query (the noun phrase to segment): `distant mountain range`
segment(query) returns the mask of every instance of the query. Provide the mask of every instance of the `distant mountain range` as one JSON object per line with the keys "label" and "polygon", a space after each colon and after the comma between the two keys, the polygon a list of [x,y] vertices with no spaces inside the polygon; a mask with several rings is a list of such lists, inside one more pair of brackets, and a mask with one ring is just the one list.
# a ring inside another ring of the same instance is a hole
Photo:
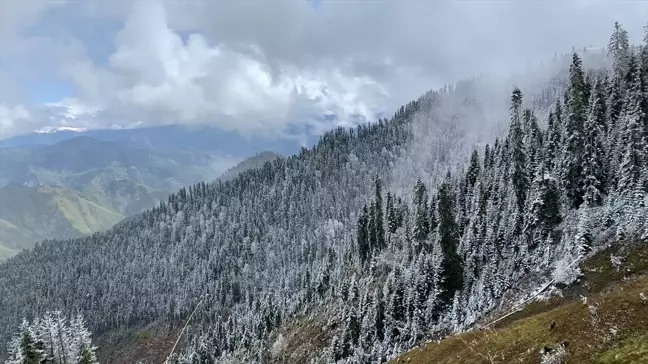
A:
{"label": "distant mountain range", "polygon": [[[7,141],[0,151],[0,260],[9,257],[40,240],[81,236],[109,228],[124,218],[152,207],[168,196],[170,192],[199,181],[213,181],[226,171],[222,178],[230,179],[245,169],[261,166],[264,162],[279,157],[277,153],[263,152],[231,168],[242,157],[201,150],[193,143],[178,144],[167,152],[160,151],[164,138],[159,135],[153,138],[160,149],[144,148],[142,139],[124,139],[120,141],[102,141],[78,132],[65,130],[47,134],[37,134]],[[143,135],[143,131],[133,131],[129,135],[117,133],[114,139]],[[108,134],[98,133],[104,137]]]}
{"label": "distant mountain range", "polygon": [[64,128],[43,130],[5,140],[0,140],[0,148],[20,147],[25,148],[54,144],[80,136],[86,136],[102,141],[115,142],[137,148],[168,151],[174,150],[211,152],[225,155],[248,156],[270,150],[285,155],[296,153],[302,144],[311,145],[318,140],[314,137],[280,136],[246,136],[236,132],[224,130],[211,126],[196,126],[192,127],[177,125],[162,126],[134,129],[103,129],[87,130],[80,128]]}

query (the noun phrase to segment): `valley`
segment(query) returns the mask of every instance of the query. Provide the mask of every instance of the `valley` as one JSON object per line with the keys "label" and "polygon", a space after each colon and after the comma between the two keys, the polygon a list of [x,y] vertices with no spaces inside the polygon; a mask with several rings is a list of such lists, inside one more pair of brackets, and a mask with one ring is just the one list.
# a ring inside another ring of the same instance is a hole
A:
{"label": "valley", "polygon": [[[391,116],[350,125],[338,125],[319,135],[315,143],[285,157],[276,152],[256,151],[238,164],[213,150],[158,148],[153,136],[144,149],[140,132],[128,132],[128,142],[99,140],[87,135],[45,143],[8,147],[0,152],[0,226],[2,254],[13,256],[0,263],[0,358],[9,364],[54,363],[282,364],[449,363],[648,363],[648,42],[648,26],[642,43],[631,45],[627,31],[618,22],[613,25],[607,48],[598,51],[576,48],[514,82],[491,83],[488,78],[471,78],[431,90],[397,108]],[[206,45],[194,36],[193,47]]]}
{"label": "valley", "polygon": [[191,151],[164,152],[137,148],[113,142],[102,141],[85,136],[75,136],[49,145],[32,145],[20,147],[4,148],[0,151],[0,259],[9,258],[23,249],[33,247],[36,242],[51,239],[65,239],[85,236],[108,229],[120,221],[155,206],[181,187],[204,180],[215,180],[224,172],[223,178],[231,179],[243,171],[280,155],[272,153],[264,153],[234,165],[236,158],[225,158],[209,152]]}

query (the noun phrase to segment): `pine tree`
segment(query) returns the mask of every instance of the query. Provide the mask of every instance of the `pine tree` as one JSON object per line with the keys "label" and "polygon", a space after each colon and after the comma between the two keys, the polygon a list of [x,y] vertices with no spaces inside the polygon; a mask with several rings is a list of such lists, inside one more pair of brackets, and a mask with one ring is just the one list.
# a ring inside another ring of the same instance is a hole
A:
{"label": "pine tree", "polygon": [[578,55],[574,54],[572,58],[572,63],[570,67],[570,73],[569,96],[567,107],[568,112],[565,127],[565,147],[562,168],[562,178],[568,200],[573,208],[578,208],[583,201],[583,191],[584,183],[582,162],[583,158],[584,136],[584,125],[587,103],[585,99],[583,74],[582,67],[582,62]]}
{"label": "pine tree", "polygon": [[539,173],[543,166],[542,149],[543,151],[543,136],[537,122],[537,118],[531,109],[524,109],[524,136],[525,153],[528,159],[527,173],[529,180],[538,173]]}
{"label": "pine tree", "polygon": [[358,220],[357,227],[357,232],[356,236],[357,240],[358,252],[360,258],[360,262],[365,263],[369,258],[370,250],[369,243],[369,221],[367,205],[365,204]]}
{"label": "pine tree", "polygon": [[373,253],[375,248],[377,245],[377,229],[376,212],[375,201],[371,201],[369,208],[368,234],[369,235],[368,242],[369,256]]}
{"label": "pine tree", "polygon": [[66,363],[77,364],[97,364],[95,352],[96,348],[92,344],[90,332],[86,329],[84,319],[80,315],[72,320],[67,320],[57,311],[52,315],[47,311],[43,319],[35,319],[33,323],[24,320],[20,327],[21,333],[10,344],[10,357],[8,363],[15,364],[62,364]]}
{"label": "pine tree", "polygon": [[455,293],[463,287],[463,262],[457,251],[459,240],[459,230],[454,216],[455,200],[451,185],[447,179],[439,188],[438,197],[438,213],[439,219],[438,232],[440,244],[443,253],[441,281],[442,292],[440,296],[442,306],[451,303]]}
{"label": "pine tree", "polygon": [[481,168],[478,153],[476,149],[474,149],[471,155],[470,164],[466,172],[466,176],[467,186],[470,188],[474,187],[474,186],[477,181],[478,176],[479,178]]}
{"label": "pine tree", "polygon": [[427,189],[420,179],[416,183],[414,190],[414,204],[416,216],[415,218],[414,233],[414,237],[418,242],[419,250],[422,246],[422,243],[427,239],[429,232],[428,207],[428,200]]}
{"label": "pine tree", "polygon": [[640,74],[637,62],[635,58],[631,57],[629,68],[629,81],[627,97],[625,103],[623,121],[625,128],[622,141],[624,151],[619,174],[619,191],[626,193],[635,193],[640,186],[643,187],[643,181],[645,177],[644,162],[645,164],[646,145],[644,144],[643,133],[641,122],[644,117],[641,108],[642,95]]}
{"label": "pine tree", "polygon": [[380,294],[380,290],[376,289],[374,295],[375,313],[374,322],[375,332],[375,336],[378,341],[381,342],[384,340],[385,334],[385,310],[384,303]]}
{"label": "pine tree", "polygon": [[388,192],[387,197],[386,209],[388,230],[390,234],[394,234],[398,227],[398,223],[392,195]]}
{"label": "pine tree", "polygon": [[529,186],[527,167],[527,158],[524,146],[524,135],[521,118],[522,92],[516,87],[513,91],[511,99],[511,121],[508,140],[510,147],[510,156],[512,163],[512,182],[515,193],[518,210],[522,211],[524,207],[526,196]]}
{"label": "pine tree", "polygon": [[544,142],[545,148],[544,158],[545,166],[545,171],[550,173],[553,172],[556,166],[559,155],[561,151],[561,137],[562,135],[561,126],[562,108],[559,100],[555,106],[554,111],[549,113],[548,118],[548,124]]}
{"label": "pine tree", "polygon": [[71,332],[75,337],[74,341],[78,351],[77,358],[78,356],[78,364],[97,364],[97,360],[95,352],[96,348],[92,342],[90,332],[86,329],[85,320],[81,315],[77,315],[74,319],[70,321],[70,328]]}
{"label": "pine tree", "polygon": [[343,346],[343,352],[342,357],[348,357],[352,355],[354,349],[358,344],[359,339],[360,335],[360,322],[353,306],[348,309],[345,321],[345,325],[344,332],[342,340]]}
{"label": "pine tree", "polygon": [[583,164],[584,186],[584,200],[588,206],[597,206],[601,204],[603,195],[605,194],[605,185],[607,178],[605,160],[605,150],[604,139],[606,131],[606,98],[603,80],[597,80],[590,98],[590,109],[586,121],[584,131],[585,131]]}
{"label": "pine tree", "polygon": [[613,69],[616,77],[623,78],[627,72],[627,68],[629,64],[630,50],[629,40],[627,31],[623,28],[619,22],[615,22],[614,26],[614,30],[610,38],[608,45],[608,52],[613,58]]}
{"label": "pine tree", "polygon": [[39,347],[36,336],[32,328],[26,320],[23,320],[20,329],[20,335],[13,340],[13,343],[10,343],[9,358],[6,364],[40,364],[45,358],[46,353]]}
{"label": "pine tree", "polygon": [[376,246],[372,248],[379,252],[386,247],[385,239],[385,235],[383,213],[382,187],[380,179],[376,176],[375,185],[375,212]]}

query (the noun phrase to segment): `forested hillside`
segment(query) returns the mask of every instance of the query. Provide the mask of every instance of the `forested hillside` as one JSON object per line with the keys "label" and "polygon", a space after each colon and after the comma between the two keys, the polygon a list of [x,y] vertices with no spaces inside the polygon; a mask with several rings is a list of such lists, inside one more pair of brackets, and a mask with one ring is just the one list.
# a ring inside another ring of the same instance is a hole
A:
{"label": "forested hillside", "polygon": [[[86,136],[79,136],[50,145],[9,148],[0,148],[0,259],[10,256],[25,248],[31,248],[36,241],[47,239],[63,239],[83,236],[112,227],[116,222],[152,207],[183,186],[203,180],[213,180],[231,163],[221,157],[205,152],[172,151],[164,152],[132,147],[118,143],[102,141]],[[219,162],[224,162],[225,166],[218,167]]]}
{"label": "forested hillside", "polygon": [[[81,311],[95,335],[138,324],[184,321],[195,309],[183,351],[173,359],[178,363],[280,362],[347,363],[382,362],[435,335],[462,331],[505,302],[521,300],[548,282],[570,284],[578,275],[578,264],[584,255],[621,236],[648,234],[648,45],[630,46],[627,33],[617,23],[609,43],[610,66],[586,68],[576,52],[571,58],[568,74],[558,76],[550,89],[526,91],[515,86],[509,97],[508,133],[468,153],[462,141],[481,142],[481,137],[464,138],[468,128],[498,114],[474,97],[475,83],[468,82],[428,93],[398,110],[393,118],[348,130],[339,128],[324,135],[316,146],[291,157],[274,160],[225,182],[201,183],[179,191],[157,207],[91,237],[40,244],[0,265],[0,335],[6,338],[22,319],[57,308],[70,315]],[[315,327],[301,337],[313,339],[308,350],[297,354],[289,337],[291,330],[301,330],[307,321]],[[484,124],[483,129],[496,129],[494,124]]]}

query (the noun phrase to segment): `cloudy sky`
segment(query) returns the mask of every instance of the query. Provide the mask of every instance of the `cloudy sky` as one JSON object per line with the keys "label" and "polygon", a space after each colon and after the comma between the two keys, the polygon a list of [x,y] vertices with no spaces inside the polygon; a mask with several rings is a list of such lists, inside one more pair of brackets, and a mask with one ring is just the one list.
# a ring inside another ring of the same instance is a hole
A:
{"label": "cloudy sky", "polygon": [[576,46],[601,46],[606,43],[614,21],[621,21],[638,43],[648,15],[648,1],[484,0],[463,1],[395,0],[241,0],[0,0],[0,139],[44,128],[61,126],[94,128],[131,127],[171,123],[194,124],[208,123],[244,133],[285,133],[299,129],[315,133],[337,124],[350,124],[374,119],[382,113],[391,114],[395,108],[431,88],[478,74],[506,74]]}

